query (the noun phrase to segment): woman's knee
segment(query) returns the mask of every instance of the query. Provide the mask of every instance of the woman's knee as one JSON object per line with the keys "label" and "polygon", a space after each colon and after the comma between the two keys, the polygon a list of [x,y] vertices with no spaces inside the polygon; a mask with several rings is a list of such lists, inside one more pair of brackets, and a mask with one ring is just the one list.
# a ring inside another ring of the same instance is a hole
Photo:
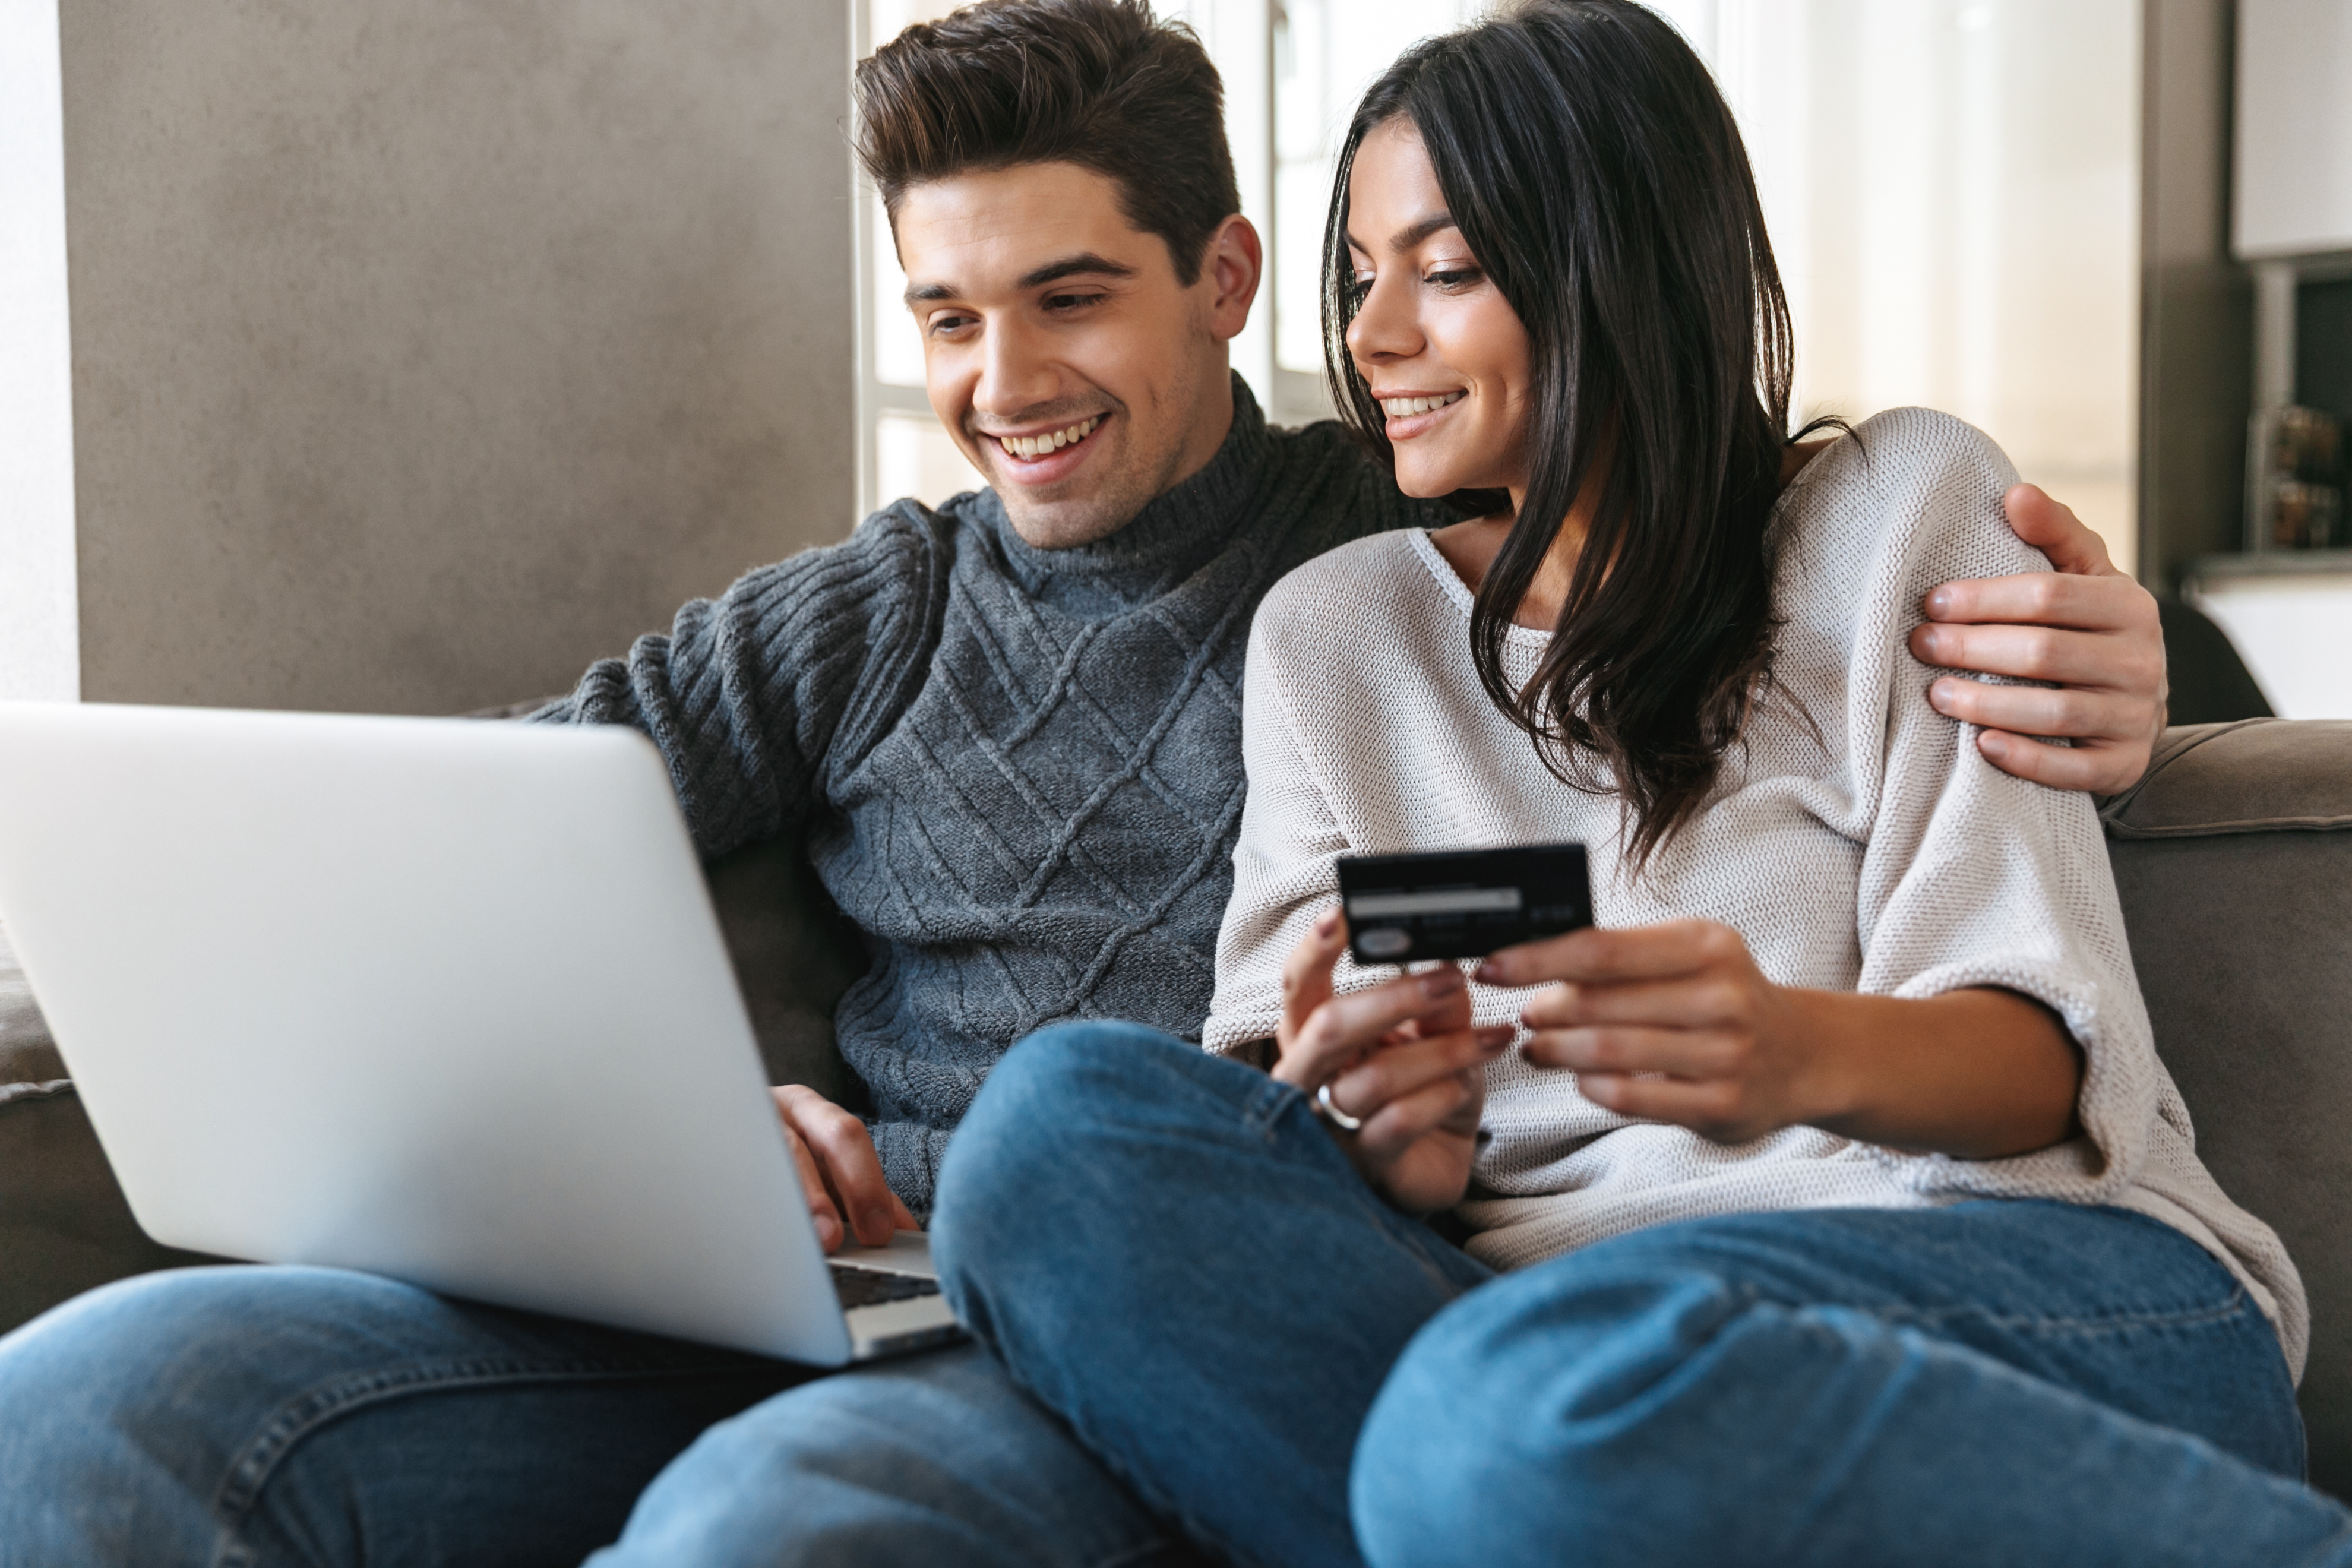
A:
{"label": "woman's knee", "polygon": [[969,1258],[1006,1225],[1051,1216],[1079,1194],[1091,1205],[1122,1203],[1120,1188],[1138,1170],[1136,1136],[1186,1114],[1202,1080],[1249,1070],[1204,1054],[1200,1047],[1136,1025],[1075,1022],[1043,1029],[1017,1044],[995,1068],[957,1131],[941,1170],[932,1226],[944,1252]]}
{"label": "woman's knee", "polygon": [[1734,1281],[1665,1260],[1622,1260],[1597,1268],[1572,1255],[1474,1290],[1423,1328],[1390,1373],[1360,1436],[1351,1473],[1351,1511],[1368,1560],[1376,1564],[1505,1562],[1542,1541],[1575,1541],[1577,1560],[1594,1563],[1678,1561],[1660,1528],[1672,1529],[1674,1487],[1713,1468],[1677,1422],[1677,1451],[1661,1452],[1656,1415],[1717,1338],[1755,1304]]}

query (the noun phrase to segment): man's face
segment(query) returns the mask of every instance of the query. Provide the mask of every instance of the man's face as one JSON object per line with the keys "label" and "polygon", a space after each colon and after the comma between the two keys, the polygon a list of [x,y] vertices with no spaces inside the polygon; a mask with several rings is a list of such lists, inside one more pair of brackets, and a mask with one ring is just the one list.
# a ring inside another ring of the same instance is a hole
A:
{"label": "man's face", "polygon": [[1233,417],[1226,344],[1244,325],[1258,278],[1258,240],[1244,219],[1230,217],[1212,240],[1198,280],[1181,284],[1163,239],[1133,227],[1120,210],[1113,181],[1073,164],[1051,162],[962,175],[913,186],[901,196],[894,222],[898,249],[908,283],[907,301],[924,340],[929,399],[939,418],[996,491],[1020,537],[1041,549],[1066,548],[1100,540],[1124,525],[1150,500],[1204,467],[1223,442]]}

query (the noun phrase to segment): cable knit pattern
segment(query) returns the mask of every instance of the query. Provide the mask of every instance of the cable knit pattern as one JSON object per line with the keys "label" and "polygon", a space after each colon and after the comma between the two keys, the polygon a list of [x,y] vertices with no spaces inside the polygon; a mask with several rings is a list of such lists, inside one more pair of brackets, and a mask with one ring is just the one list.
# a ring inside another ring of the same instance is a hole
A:
{"label": "cable knit pattern", "polygon": [[[1500,1267],[1517,1267],[1640,1226],[1706,1215],[1823,1206],[1918,1206],[1991,1194],[2116,1205],[2171,1224],[2228,1264],[2272,1318],[2299,1376],[2309,1327],[2301,1280],[2273,1231],[2229,1201],[2197,1159],[2187,1110],[2156,1055],[2092,801],[2016,781],[1982,760],[1972,728],[1937,715],[1924,698],[1934,671],[1912,659],[1906,642],[1925,593],[1939,582],[2048,569],[2004,524],[2000,500],[2016,474],[1986,437],[1949,416],[1911,408],[1878,416],[1813,459],[1776,508],[1776,686],[1701,814],[1634,879],[1623,863],[1617,804],[1562,786],[1482,691],[1468,657],[1469,593],[1423,531],[1364,539],[1295,571],[1268,595],[1254,626],[1243,742],[1250,784],[1205,1045],[1224,1050],[1275,1032],[1282,962],[1336,894],[1336,856],[1581,839],[1591,847],[1597,921],[1619,927],[1700,916],[1739,930],[1767,976],[1781,984],[1916,997],[1989,984],[2038,997],[2062,1016],[2086,1054],[2079,1140],[2021,1158],[1978,1162],[1901,1153],[1800,1127],[1739,1146],[1717,1145],[1677,1126],[1627,1121],[1578,1095],[1572,1075],[1508,1057],[1494,1067],[1469,1222],[1474,1253]],[[1514,627],[1506,652],[1514,680],[1531,677],[1547,636]],[[1480,1023],[1511,1021],[1523,994],[1473,986]],[[1381,975],[1342,963],[1343,990]]]}
{"label": "cable knit pattern", "polygon": [[991,491],[959,496],[936,511],[904,500],[866,521],[848,540],[749,574],[717,601],[688,604],[671,629],[591,668],[572,696],[534,719],[635,725],[663,751],[699,848],[708,856],[782,831],[805,829],[813,865],[865,937],[873,964],[836,1009],[836,1038],[874,1097],[873,1131],[893,1188],[926,1215],[944,1144],[992,1065],[1013,1042],[1042,1026],[1074,1018],[1133,1019],[1194,1040],[1213,988],[1214,935],[1230,891],[1232,846],[1241,807],[1240,691],[1249,616],[1266,587],[1297,564],[1369,531],[1431,521],[1331,425],[1270,432],[1238,377],[1234,427],[1213,462],[1097,545],[1045,552],[1022,542]]}

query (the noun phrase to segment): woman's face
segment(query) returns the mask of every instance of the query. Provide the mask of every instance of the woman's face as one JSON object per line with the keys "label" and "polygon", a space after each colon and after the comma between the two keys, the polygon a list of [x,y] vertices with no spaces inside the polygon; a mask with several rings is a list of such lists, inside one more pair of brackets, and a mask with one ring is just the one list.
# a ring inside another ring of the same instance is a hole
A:
{"label": "woman's face", "polygon": [[1409,119],[1396,117],[1373,129],[1360,145],[1352,165],[1347,238],[1359,304],[1345,338],[1352,361],[1383,410],[1399,486],[1408,495],[1435,498],[1466,487],[1525,490],[1530,353],[1526,329],[1455,229],[1420,138]]}

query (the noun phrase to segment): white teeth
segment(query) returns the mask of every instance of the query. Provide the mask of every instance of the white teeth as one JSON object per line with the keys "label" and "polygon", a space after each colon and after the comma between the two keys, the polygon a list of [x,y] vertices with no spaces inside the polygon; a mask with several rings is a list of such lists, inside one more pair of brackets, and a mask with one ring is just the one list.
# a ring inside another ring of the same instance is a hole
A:
{"label": "white teeth", "polygon": [[1060,430],[1033,437],[996,437],[1003,449],[1017,457],[1030,458],[1046,454],[1085,438],[1101,423],[1102,416],[1097,416]]}
{"label": "white teeth", "polygon": [[1403,417],[1428,412],[1451,405],[1465,395],[1465,392],[1458,391],[1434,397],[1409,397],[1384,399],[1381,403],[1383,412],[1391,417]]}

